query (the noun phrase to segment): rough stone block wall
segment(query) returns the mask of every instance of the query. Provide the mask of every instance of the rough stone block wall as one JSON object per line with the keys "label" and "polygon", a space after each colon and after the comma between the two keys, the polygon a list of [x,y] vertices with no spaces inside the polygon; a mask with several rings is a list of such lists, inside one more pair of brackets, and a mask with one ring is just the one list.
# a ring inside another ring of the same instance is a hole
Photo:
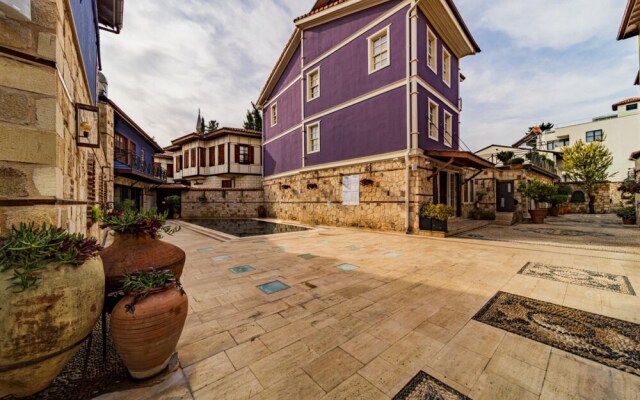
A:
{"label": "rough stone block wall", "polygon": [[[291,220],[309,224],[368,228],[380,230],[403,231],[405,224],[405,213],[406,171],[403,157],[389,160],[306,172],[291,176],[265,180],[264,184],[266,209],[269,217]],[[358,175],[360,180],[360,206],[347,206],[342,204],[342,176]],[[419,205],[415,195],[411,204],[412,211],[411,226],[417,226],[417,211]],[[417,193],[418,187],[417,183],[423,170],[412,171],[414,189],[413,194]]]}
{"label": "rough stone block wall", "polygon": [[[75,143],[75,103],[91,104],[90,93],[83,75],[79,50],[75,43],[71,14],[65,0],[32,0],[32,21],[26,22],[3,18],[0,22],[0,45],[18,52],[16,56],[0,55],[0,176],[0,232],[21,221],[45,222],[52,223],[74,232],[93,233],[87,227],[87,213],[92,204],[88,203],[88,178],[87,169],[89,149],[77,147]],[[96,149],[95,159],[100,171],[111,164],[106,152]],[[94,182],[97,186],[103,177],[97,176]],[[42,61],[33,61],[33,55]]]}
{"label": "rough stone block wall", "polygon": [[262,189],[210,189],[202,188],[182,192],[182,203],[181,218],[185,219],[202,218],[255,218],[259,216],[259,209],[264,207],[264,193]]}
{"label": "rough stone block wall", "polygon": [[[595,190],[595,210],[596,214],[602,214],[613,213],[615,209],[622,206],[622,200],[621,193],[617,190],[621,182],[607,182],[603,183],[597,184]],[[585,193],[585,203],[570,203],[571,209],[570,213],[589,213],[588,198],[585,191],[576,183],[566,183],[571,187],[572,191],[581,191]]]}
{"label": "rough stone block wall", "polygon": [[246,175],[241,175],[239,176],[228,177],[220,176],[211,176],[207,177],[203,183],[199,188],[204,189],[214,188],[217,189],[222,188],[222,181],[227,180],[234,180],[235,185],[234,189],[254,189],[262,187],[262,176]]}

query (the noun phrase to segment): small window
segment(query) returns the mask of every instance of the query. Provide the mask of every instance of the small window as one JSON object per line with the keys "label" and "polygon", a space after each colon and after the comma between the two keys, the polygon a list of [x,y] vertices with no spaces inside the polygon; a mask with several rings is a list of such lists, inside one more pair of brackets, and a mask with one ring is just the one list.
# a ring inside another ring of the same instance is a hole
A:
{"label": "small window", "polygon": [[636,104],[630,104],[626,106],[626,111],[637,110],[638,108],[638,103],[634,103]]}
{"label": "small window", "polygon": [[427,66],[435,72],[437,72],[437,39],[434,33],[427,27]]}
{"label": "small window", "polygon": [[241,164],[248,164],[250,163],[249,156],[249,146],[245,145],[238,145],[238,163]]}
{"label": "small window", "polygon": [[372,73],[384,68],[390,65],[390,54],[389,33],[388,27],[369,38],[369,72]]}
{"label": "small window", "polygon": [[590,131],[586,132],[586,141],[587,143],[595,141],[602,141],[603,139],[603,131],[601,130],[593,130],[595,131]]}
{"label": "small window", "polygon": [[307,74],[307,101],[310,101],[319,97],[320,95],[320,73],[319,69],[315,69],[315,70]]}
{"label": "small window", "polygon": [[278,119],[278,109],[277,102],[271,106],[271,125],[272,127],[276,125],[277,125]]}
{"label": "small window", "polygon": [[221,185],[222,188],[233,188],[233,181],[231,180],[222,180]]}
{"label": "small window", "polygon": [[428,126],[428,137],[435,140],[439,140],[438,126],[439,122],[438,121],[438,105],[430,100],[429,103]]}
{"label": "small window", "polygon": [[453,142],[452,139],[452,132],[453,124],[452,115],[445,111],[444,114],[445,121],[444,144],[447,146],[452,147]]}
{"label": "small window", "polygon": [[320,125],[321,124],[317,123],[312,125],[307,126],[307,153],[314,153],[320,151]]}
{"label": "small window", "polygon": [[442,70],[443,76],[443,81],[449,86],[451,86],[451,56],[449,52],[445,49],[443,47],[443,67],[442,65],[443,71]]}

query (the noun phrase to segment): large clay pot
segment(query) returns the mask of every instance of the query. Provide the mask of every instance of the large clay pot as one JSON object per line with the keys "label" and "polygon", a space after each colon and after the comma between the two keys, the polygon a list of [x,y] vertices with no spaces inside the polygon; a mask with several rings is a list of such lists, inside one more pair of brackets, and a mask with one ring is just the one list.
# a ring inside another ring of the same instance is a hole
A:
{"label": "large clay pot", "polygon": [[104,266],[107,294],[121,289],[121,280],[124,274],[154,269],[159,270],[171,270],[177,280],[181,278],[186,256],[183,250],[169,243],[156,239],[152,239],[149,235],[143,234],[139,235],[115,233],[113,244],[100,253]]}
{"label": "large clay pot", "polygon": [[537,209],[533,210],[529,210],[529,212],[531,216],[532,223],[537,224],[543,224],[546,217],[548,213],[548,209]]}
{"label": "large clay pot", "polygon": [[113,341],[117,351],[133,378],[142,379],[156,375],[166,368],[174,352],[183,329],[188,311],[188,296],[173,284],[170,288],[154,290],[146,297],[135,303],[133,312],[128,312],[126,306],[133,302],[133,296],[126,296],[118,302],[111,315],[111,330]]}
{"label": "large clay pot", "polygon": [[549,210],[549,214],[554,217],[558,217],[560,214],[560,208],[557,206],[553,207],[552,206]]}
{"label": "large clay pot", "polygon": [[104,296],[104,275],[102,262],[99,257],[89,260],[80,266],[64,265],[48,266],[41,271],[41,285],[18,293],[6,288],[6,282],[14,272],[11,270],[0,273],[0,352],[0,399],[9,394],[19,397],[27,396],[45,389],[61,371],[78,349],[82,342],[91,332],[101,313]]}
{"label": "large clay pot", "polygon": [[636,221],[632,219],[623,218],[622,220],[624,225],[635,225],[635,223]]}

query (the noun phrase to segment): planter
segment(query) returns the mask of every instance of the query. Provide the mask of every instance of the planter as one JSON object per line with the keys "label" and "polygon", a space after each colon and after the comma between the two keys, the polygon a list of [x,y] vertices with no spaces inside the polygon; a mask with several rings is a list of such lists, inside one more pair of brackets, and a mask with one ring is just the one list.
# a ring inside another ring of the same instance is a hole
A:
{"label": "planter", "polygon": [[58,265],[43,269],[41,273],[41,286],[18,293],[6,289],[6,283],[13,271],[0,272],[0,279],[3,283],[0,288],[0,399],[9,394],[19,397],[29,396],[46,388],[61,371],[78,349],[83,340],[90,334],[101,313],[104,296],[104,273],[100,257],[89,260],[80,266]]}
{"label": "planter", "polygon": [[549,210],[549,215],[550,215],[554,217],[558,217],[560,214],[560,208],[558,207],[551,207]]}
{"label": "planter", "polygon": [[531,216],[532,223],[537,224],[543,224],[546,217],[548,213],[548,209],[538,209],[534,210],[529,210],[529,212]]}
{"label": "planter", "polygon": [[134,299],[131,295],[125,296],[115,307],[111,315],[111,331],[115,348],[132,376],[137,379],[144,379],[158,374],[166,368],[175,350],[184,326],[188,311],[188,296],[173,284],[171,287],[153,290],[147,296],[137,302],[133,313],[127,312],[125,306],[132,303]]}
{"label": "planter", "polygon": [[433,218],[427,217],[420,217],[419,221],[420,223],[420,229],[423,230],[446,232],[448,231],[448,220],[441,220]]}
{"label": "planter", "polygon": [[560,214],[561,215],[566,215],[570,213],[571,207],[569,204],[563,204],[559,206]]}
{"label": "planter", "polygon": [[623,218],[622,220],[624,225],[635,225],[635,223],[636,221],[632,219]]}
{"label": "planter", "polygon": [[103,251],[101,255],[104,265],[106,284],[106,293],[117,291],[121,288],[121,280],[124,274],[154,269],[159,270],[171,270],[177,281],[181,278],[186,256],[183,250],[169,243],[156,239],[152,239],[149,235],[143,234],[137,235],[116,233],[114,243]]}
{"label": "planter", "polygon": [[512,170],[519,170],[523,169],[523,164],[510,164],[511,171]]}

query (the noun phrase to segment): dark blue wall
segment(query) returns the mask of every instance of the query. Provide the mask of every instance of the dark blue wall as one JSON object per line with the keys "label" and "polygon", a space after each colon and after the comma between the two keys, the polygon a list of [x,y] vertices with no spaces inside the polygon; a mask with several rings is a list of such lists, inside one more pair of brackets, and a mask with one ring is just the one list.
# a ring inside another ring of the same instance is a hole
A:
{"label": "dark blue wall", "polygon": [[[114,124],[115,132],[130,140],[136,144],[136,156],[140,156],[141,152],[140,150],[144,148],[145,154],[145,162],[150,165],[153,164],[153,157],[156,152],[155,147],[150,144],[148,140],[138,133],[138,131],[134,128],[123,118],[116,112],[114,115]],[[128,168],[128,166],[116,162],[116,168]]]}
{"label": "dark blue wall", "polygon": [[98,36],[99,34],[97,22],[97,11],[96,0],[71,0],[70,2],[73,16],[80,45],[84,66],[89,82],[89,87],[91,94],[93,104],[95,105],[97,100],[97,83],[98,61],[99,46],[98,45],[99,40]]}

